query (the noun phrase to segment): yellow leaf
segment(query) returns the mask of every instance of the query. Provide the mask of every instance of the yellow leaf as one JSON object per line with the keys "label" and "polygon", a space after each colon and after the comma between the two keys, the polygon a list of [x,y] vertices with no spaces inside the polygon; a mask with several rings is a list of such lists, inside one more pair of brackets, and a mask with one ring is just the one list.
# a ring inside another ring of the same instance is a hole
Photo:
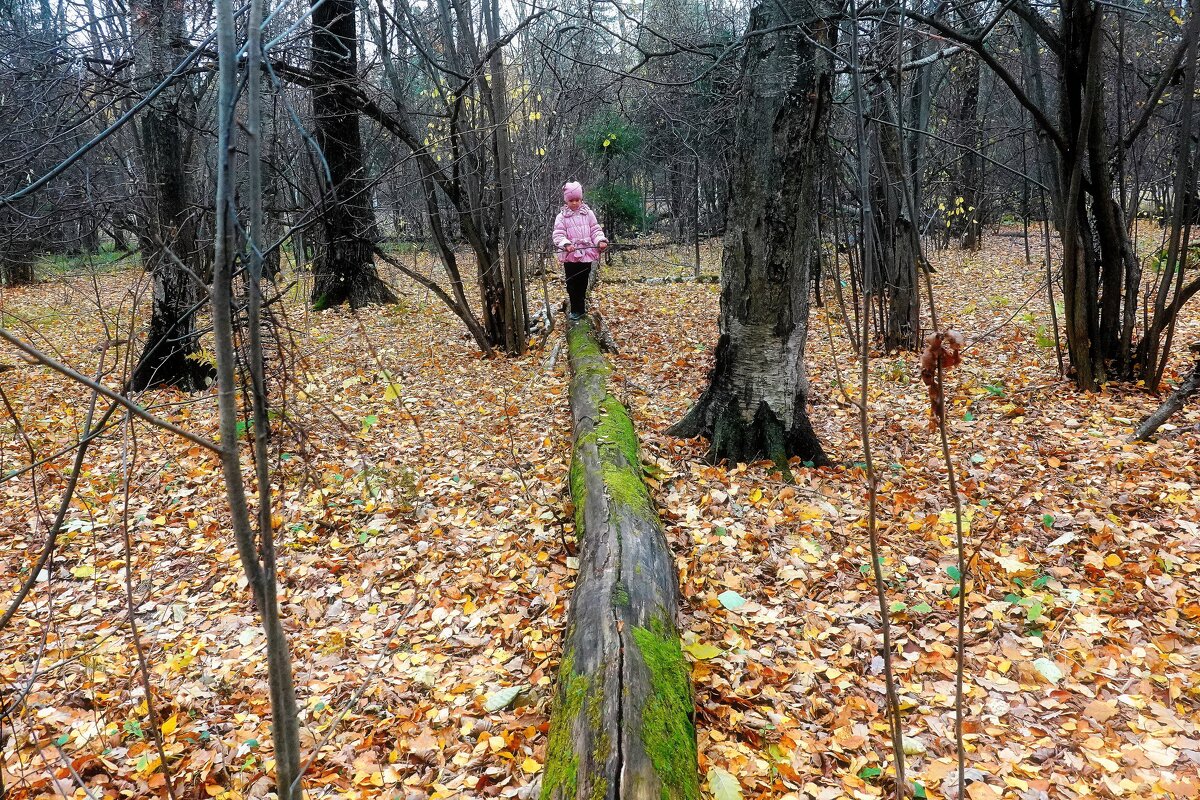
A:
{"label": "yellow leaf", "polygon": [[71,569],[72,575],[77,578],[86,578],[93,577],[95,573],[94,566],[89,564],[81,564]]}
{"label": "yellow leaf", "polygon": [[163,736],[168,736],[176,730],[178,723],[178,718],[176,714],[172,714],[162,725],[161,729]]}
{"label": "yellow leaf", "polygon": [[823,515],[822,510],[815,506],[807,504],[801,504],[797,511],[797,516],[802,520],[807,520],[820,519]]}
{"label": "yellow leaf", "polygon": [[1112,568],[1116,568],[1122,564],[1122,559],[1116,554],[1110,554],[1105,557],[1104,562],[1105,566]]}
{"label": "yellow leaf", "polygon": [[389,383],[384,394],[384,402],[391,402],[400,398],[400,393],[398,384],[394,383]]}
{"label": "yellow leaf", "polygon": [[477,606],[472,599],[468,599],[463,606],[463,613],[468,616],[475,613],[477,610]]}
{"label": "yellow leaf", "polygon": [[699,660],[705,660],[714,658],[720,655],[722,651],[718,648],[709,644],[698,642],[694,642],[682,648]]}
{"label": "yellow leaf", "polygon": [[542,765],[530,758],[526,758],[522,764],[523,771],[528,774],[535,774],[542,769]]}
{"label": "yellow leaf", "polygon": [[750,503],[756,503],[760,501],[763,497],[763,493],[761,489],[756,488],[750,493],[749,497]]}

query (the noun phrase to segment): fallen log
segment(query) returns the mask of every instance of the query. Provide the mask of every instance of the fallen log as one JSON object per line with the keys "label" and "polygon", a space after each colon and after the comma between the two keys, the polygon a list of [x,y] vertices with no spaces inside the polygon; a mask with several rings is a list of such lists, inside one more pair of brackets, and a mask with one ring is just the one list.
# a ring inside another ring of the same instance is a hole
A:
{"label": "fallen log", "polygon": [[716,284],[720,282],[720,275],[703,274],[698,277],[691,275],[659,276],[652,276],[637,278],[605,278],[605,284],[635,284],[658,285],[691,283]]}
{"label": "fallen log", "polygon": [[[1183,379],[1180,384],[1162,404],[1142,421],[1135,431],[1133,439],[1142,441],[1149,440],[1168,419],[1184,407],[1191,397],[1200,391],[1200,357],[1192,369]],[[1200,345],[1192,345],[1190,349],[1196,352],[1200,352]]]}
{"label": "fallen log", "polygon": [[552,716],[541,794],[542,800],[694,800],[700,796],[689,664],[683,658],[675,621],[679,585],[673,559],[642,474],[637,435],[625,407],[607,390],[611,369],[601,349],[592,320],[587,317],[569,326],[567,334],[571,371],[570,403],[574,432],[570,481],[579,551],[579,570],[564,637],[555,708]]}

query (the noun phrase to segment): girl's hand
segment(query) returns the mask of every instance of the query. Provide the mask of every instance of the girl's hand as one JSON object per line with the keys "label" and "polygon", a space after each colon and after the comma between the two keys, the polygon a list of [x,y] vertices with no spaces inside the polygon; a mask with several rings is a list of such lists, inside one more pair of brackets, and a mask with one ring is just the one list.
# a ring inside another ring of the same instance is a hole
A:
{"label": "girl's hand", "polygon": [[573,244],[568,242],[564,247],[564,251],[567,253],[572,253],[575,248]]}
{"label": "girl's hand", "polygon": [[608,241],[601,241],[597,246],[600,252],[604,252],[608,246]]}

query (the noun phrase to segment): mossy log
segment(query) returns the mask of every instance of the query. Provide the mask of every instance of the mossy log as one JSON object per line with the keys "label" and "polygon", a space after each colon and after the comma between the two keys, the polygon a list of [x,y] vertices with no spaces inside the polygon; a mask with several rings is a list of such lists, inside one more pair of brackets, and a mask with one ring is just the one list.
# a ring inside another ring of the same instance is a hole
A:
{"label": "mossy log", "polygon": [[570,477],[579,550],[579,569],[565,633],[556,704],[552,717],[541,796],[545,800],[694,800],[700,796],[690,676],[674,621],[679,593],[674,561],[643,477],[637,437],[626,409],[607,389],[610,367],[601,349],[592,320],[586,317],[568,328],[568,352],[573,376],[569,394],[575,439]]}

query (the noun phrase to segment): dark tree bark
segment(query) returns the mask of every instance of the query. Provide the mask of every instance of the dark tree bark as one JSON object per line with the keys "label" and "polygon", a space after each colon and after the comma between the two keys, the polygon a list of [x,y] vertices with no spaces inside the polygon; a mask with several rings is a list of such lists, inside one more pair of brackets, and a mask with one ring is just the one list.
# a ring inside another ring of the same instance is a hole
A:
{"label": "dark tree bark", "polygon": [[[882,300],[882,328],[880,332],[885,351],[917,349],[920,331],[920,307],[918,277],[919,250],[918,231],[909,211],[905,183],[906,178],[899,125],[894,112],[898,107],[891,99],[899,94],[894,85],[882,81],[874,99],[874,116],[880,121],[875,127],[878,150],[877,167],[871,176],[872,214],[879,257],[872,262],[877,272],[873,283]],[[897,40],[886,49],[894,53]]]}
{"label": "dark tree bark", "polygon": [[328,0],[313,4],[312,53],[314,136],[329,172],[318,170],[323,195],[322,224],[317,229],[319,241],[313,265],[314,280],[311,301],[318,311],[348,302],[352,308],[396,302],[397,298],[379,277],[373,255],[376,228],[366,181],[358,111],[350,97],[357,79],[357,47],[356,6],[354,0]]}
{"label": "dark tree bark", "polygon": [[[710,439],[709,458],[743,461],[766,457],[783,465],[791,455],[820,466],[829,462],[810,424],[806,407],[808,385],[803,364],[809,312],[811,260],[817,257],[816,221],[818,189],[823,168],[830,99],[832,66],[828,53],[836,34],[817,2],[785,0],[757,5],[751,13],[750,31],[762,33],[748,38],[741,66],[742,95],[739,102],[736,152],[744,154],[733,169],[722,271],[720,334],[708,387],[691,411],[672,430],[678,436],[702,435]],[[793,20],[801,23],[800,30],[785,24]]]}
{"label": "dark tree bark", "polygon": [[1061,196],[1066,207],[1062,210],[1063,279],[1066,339],[1077,386],[1084,390],[1097,390],[1106,377],[1106,363],[1101,343],[1099,306],[1100,280],[1099,256],[1088,213],[1088,198],[1083,179],[1091,128],[1102,123],[1096,114],[1100,90],[1099,63],[1100,17],[1087,0],[1075,0],[1064,5],[1063,44],[1068,56],[1061,60],[1063,72],[1060,91],[1060,117],[1063,129],[1071,133],[1075,146],[1063,155]]}
{"label": "dark tree bark", "polygon": [[[209,386],[215,374],[212,366],[192,357],[200,349],[194,320],[203,287],[195,269],[197,254],[196,218],[189,208],[188,183],[182,146],[184,117],[192,100],[186,96],[184,83],[178,82],[164,91],[144,112],[139,129],[141,155],[145,180],[145,219],[140,234],[143,264],[151,276],[153,291],[151,317],[145,345],[126,389],[135,392],[158,386],[172,386],[184,391],[196,391]],[[182,41],[182,8],[165,0],[134,4],[132,18],[139,31],[137,56],[140,83],[147,88],[157,83],[185,56],[178,43]]]}

